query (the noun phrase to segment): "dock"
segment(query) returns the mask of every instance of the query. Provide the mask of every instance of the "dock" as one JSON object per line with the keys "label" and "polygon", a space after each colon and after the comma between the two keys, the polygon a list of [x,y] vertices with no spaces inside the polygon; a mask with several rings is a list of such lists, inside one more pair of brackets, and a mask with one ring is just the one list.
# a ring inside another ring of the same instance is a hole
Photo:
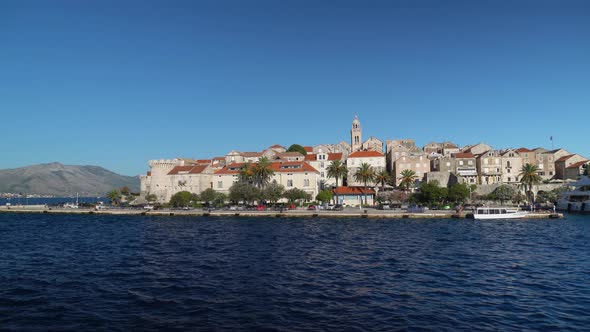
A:
{"label": "dock", "polygon": [[[25,206],[0,206],[0,213],[35,213],[58,214],[86,214],[109,215],[168,216],[225,217],[255,217],[304,218],[360,218],[383,219],[447,219],[456,218],[461,219],[468,218],[472,218],[472,213],[456,213],[453,211],[430,211],[418,213],[411,213],[400,210],[350,209],[342,211],[317,210],[251,211],[209,210],[196,209],[192,210],[178,210],[172,209],[152,210],[148,210],[117,208],[96,210],[88,208],[73,209],[63,208],[49,207],[42,205],[34,206],[29,205]],[[564,218],[563,213],[545,212],[536,212],[526,216],[525,219],[559,219]]]}

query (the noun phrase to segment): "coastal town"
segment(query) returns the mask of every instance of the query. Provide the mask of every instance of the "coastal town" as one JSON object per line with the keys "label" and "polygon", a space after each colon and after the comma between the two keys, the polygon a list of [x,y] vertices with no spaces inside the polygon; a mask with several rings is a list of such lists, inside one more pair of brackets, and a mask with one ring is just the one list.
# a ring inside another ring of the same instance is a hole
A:
{"label": "coastal town", "polygon": [[[321,144],[313,146],[302,146],[294,144],[288,148],[275,144],[264,150],[255,152],[230,151],[224,156],[200,159],[179,158],[168,160],[150,160],[148,173],[141,176],[141,197],[155,203],[168,203],[179,191],[199,195],[205,192],[215,192],[230,198],[238,184],[245,181],[259,188],[267,184],[280,187],[282,191],[300,192],[308,200],[315,200],[321,192],[328,191],[334,196],[332,203],[350,206],[371,205],[376,204],[379,193],[397,189],[412,191],[425,183],[435,183],[442,187],[450,187],[455,184],[463,184],[476,194],[488,194],[504,184],[522,188],[522,167],[528,168],[535,174],[536,186],[528,188],[532,196],[542,191],[549,191],[561,186],[568,181],[572,182],[588,172],[590,161],[584,156],[559,148],[550,150],[540,147],[495,149],[484,142],[461,147],[451,142],[432,142],[420,148],[413,139],[381,140],[372,136],[364,140],[360,119],[355,115],[350,128],[350,142],[342,141],[335,144]],[[257,167],[265,174],[261,183],[257,183],[252,175]],[[273,199],[278,202],[284,196]]]}

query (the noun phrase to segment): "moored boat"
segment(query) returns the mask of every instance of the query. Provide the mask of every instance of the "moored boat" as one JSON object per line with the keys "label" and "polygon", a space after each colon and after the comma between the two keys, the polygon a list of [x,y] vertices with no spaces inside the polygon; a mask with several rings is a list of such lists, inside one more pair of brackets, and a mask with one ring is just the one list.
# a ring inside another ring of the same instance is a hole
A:
{"label": "moored boat", "polygon": [[590,212],[590,179],[588,176],[584,176],[576,182],[568,185],[575,188],[574,190],[566,191],[562,193],[561,197],[557,200],[556,205],[556,209],[559,210],[571,212]]}
{"label": "moored boat", "polygon": [[493,219],[514,219],[523,218],[527,216],[530,212],[520,210],[516,208],[506,207],[478,207],[475,211],[473,215],[474,219],[488,220]]}

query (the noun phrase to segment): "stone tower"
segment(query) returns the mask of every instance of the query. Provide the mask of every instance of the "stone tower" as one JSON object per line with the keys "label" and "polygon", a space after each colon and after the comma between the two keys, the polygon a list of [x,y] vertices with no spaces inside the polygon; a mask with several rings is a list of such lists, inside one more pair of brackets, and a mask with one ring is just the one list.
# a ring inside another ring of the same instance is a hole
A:
{"label": "stone tower", "polygon": [[352,123],[351,136],[351,142],[352,152],[358,151],[362,149],[362,131],[361,127],[360,122],[356,113],[354,119]]}

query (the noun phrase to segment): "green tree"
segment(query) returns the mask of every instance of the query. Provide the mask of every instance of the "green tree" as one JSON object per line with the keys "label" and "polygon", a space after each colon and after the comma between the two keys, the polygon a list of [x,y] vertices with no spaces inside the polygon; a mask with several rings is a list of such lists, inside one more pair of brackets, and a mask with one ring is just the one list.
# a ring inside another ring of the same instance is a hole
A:
{"label": "green tree", "polygon": [[211,203],[213,203],[217,197],[217,193],[214,189],[210,188],[208,188],[202,192],[200,196],[201,201],[205,202],[208,206]]}
{"label": "green tree", "polygon": [[332,199],[333,195],[332,191],[328,190],[322,190],[317,194],[316,199],[317,201],[324,202],[322,203],[328,202]]}
{"label": "green tree", "polygon": [[364,188],[365,205],[368,205],[367,196],[368,183],[373,183],[375,180],[375,172],[373,168],[367,163],[362,163],[353,176],[354,176],[355,181],[359,182],[363,182]]}
{"label": "green tree", "polygon": [[512,202],[518,205],[519,205],[527,200],[527,197],[523,195],[519,190],[513,197],[512,200]]}
{"label": "green tree", "polygon": [[115,190],[110,191],[106,196],[109,200],[110,199],[113,205],[117,205],[120,203],[121,199],[121,195],[119,191],[115,189]]}
{"label": "green tree", "polygon": [[399,187],[402,189],[407,191],[410,187],[416,180],[418,178],[416,174],[413,170],[406,169],[401,171],[399,179],[400,181]]}
{"label": "green tree", "polygon": [[388,171],[384,169],[385,170],[380,171],[379,173],[375,174],[375,179],[374,179],[376,183],[380,183],[381,185],[381,191],[384,191],[385,187],[385,184],[391,181],[392,176],[391,175]]}
{"label": "green tree", "polygon": [[449,188],[448,193],[448,199],[453,202],[460,204],[463,204],[469,198],[471,191],[469,185],[465,183],[456,183]]}
{"label": "green tree", "polygon": [[187,191],[182,191],[175,193],[171,198],[169,204],[174,207],[188,207],[191,201],[191,193]]}
{"label": "green tree", "polygon": [[219,192],[217,192],[214,197],[213,202],[214,206],[218,207],[222,207],[227,199],[227,195],[223,193]]}
{"label": "green tree", "polygon": [[120,192],[122,196],[126,196],[130,195],[131,192],[129,187],[127,186],[125,186],[120,189]]}
{"label": "green tree", "polygon": [[523,187],[528,198],[530,203],[534,203],[533,186],[541,183],[542,179],[538,174],[539,169],[536,165],[532,165],[528,163],[523,165],[519,174],[520,179],[521,178],[520,182]]}
{"label": "green tree", "polygon": [[287,150],[287,152],[298,152],[305,156],[306,154],[307,156],[307,152],[304,147],[298,144],[292,144]]}
{"label": "green tree", "polygon": [[262,195],[260,196],[264,199],[268,199],[267,200],[274,204],[275,203],[282,197],[285,190],[284,186],[275,182],[272,182],[266,186],[262,191]]}
{"label": "green tree", "polygon": [[284,192],[283,197],[287,199],[290,203],[294,203],[299,200],[304,200],[309,198],[309,194],[302,190],[297,188],[293,188]]}
{"label": "green tree", "polygon": [[271,167],[273,163],[266,157],[261,157],[259,162],[254,165],[253,174],[254,182],[259,189],[262,189],[269,183],[270,179],[274,174],[274,172]]}
{"label": "green tree", "polygon": [[156,202],[158,198],[157,197],[155,194],[152,194],[148,193],[145,198],[148,203],[152,203]]}
{"label": "green tree", "polygon": [[250,162],[246,162],[242,167],[238,175],[238,179],[240,182],[253,183],[254,181],[254,172],[253,167]]}
{"label": "green tree", "polygon": [[498,200],[504,205],[504,201],[508,201],[513,199],[517,192],[514,187],[509,185],[503,184],[498,187],[491,193],[491,197]]}
{"label": "green tree", "polygon": [[238,181],[231,186],[229,190],[229,199],[234,202],[238,204],[241,200],[245,204],[250,204],[259,199],[260,197],[260,190],[252,184],[246,182]]}
{"label": "green tree", "polygon": [[448,192],[447,188],[440,186],[438,181],[432,181],[428,183],[422,183],[420,187],[420,193],[418,197],[418,200],[423,203],[426,203],[430,205],[435,204],[440,204],[447,198]]}
{"label": "green tree", "polygon": [[[326,169],[328,178],[334,178],[336,183],[336,188],[338,188],[338,181],[341,177],[343,180],[347,173],[347,169],[346,165],[343,164],[341,160],[333,160],[328,166]],[[339,202],[338,197],[336,194],[336,200],[337,204]]]}

